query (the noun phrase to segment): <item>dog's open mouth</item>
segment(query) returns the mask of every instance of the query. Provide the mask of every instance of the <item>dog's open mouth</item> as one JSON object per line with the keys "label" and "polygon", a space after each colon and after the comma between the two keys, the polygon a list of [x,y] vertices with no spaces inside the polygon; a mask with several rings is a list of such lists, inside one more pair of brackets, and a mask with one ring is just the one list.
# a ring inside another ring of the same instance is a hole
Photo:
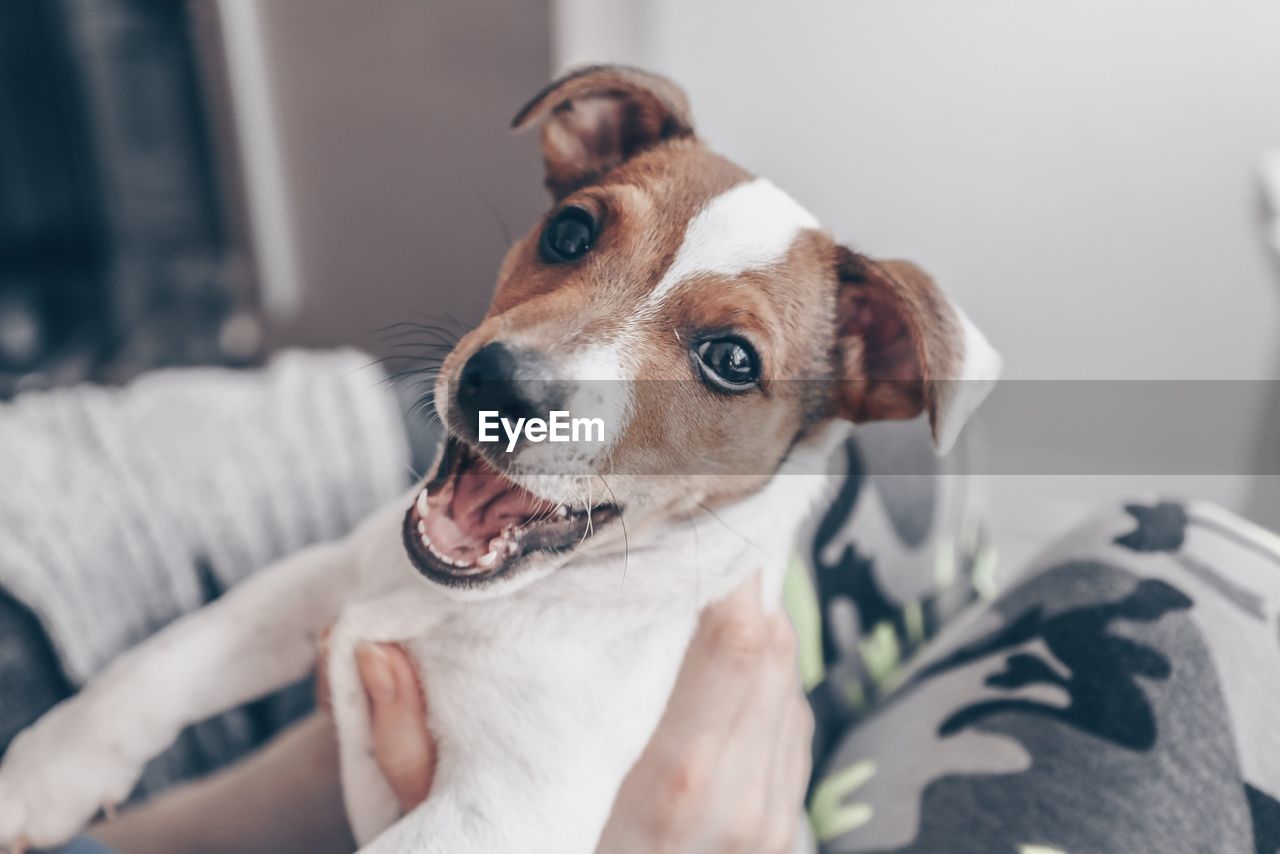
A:
{"label": "dog's open mouth", "polygon": [[424,486],[406,515],[403,533],[406,550],[416,567],[433,580],[452,585],[469,585],[502,575],[535,552],[563,552],[577,547],[620,512],[611,503],[578,509],[544,499],[521,487],[460,440],[449,437],[435,476]]}

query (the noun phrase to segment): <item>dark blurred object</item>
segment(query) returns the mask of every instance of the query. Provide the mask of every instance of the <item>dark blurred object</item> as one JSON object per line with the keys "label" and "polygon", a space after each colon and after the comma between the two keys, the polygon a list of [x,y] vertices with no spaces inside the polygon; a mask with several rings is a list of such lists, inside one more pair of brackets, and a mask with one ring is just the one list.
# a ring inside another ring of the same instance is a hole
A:
{"label": "dark blurred object", "polygon": [[256,316],[238,255],[229,245],[189,5],[175,0],[8,0],[0,5],[0,399],[28,389],[88,379],[115,383],[154,367],[177,364],[235,363],[253,359],[259,349]]}

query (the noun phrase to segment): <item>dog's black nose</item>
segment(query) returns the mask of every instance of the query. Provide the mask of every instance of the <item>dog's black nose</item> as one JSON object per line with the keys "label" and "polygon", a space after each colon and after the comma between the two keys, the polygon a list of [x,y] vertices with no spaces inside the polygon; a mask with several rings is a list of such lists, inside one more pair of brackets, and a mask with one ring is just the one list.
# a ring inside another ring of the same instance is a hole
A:
{"label": "dog's black nose", "polygon": [[467,361],[460,372],[456,393],[457,404],[472,431],[476,431],[481,411],[494,411],[513,422],[521,418],[547,419],[551,410],[564,408],[565,390],[562,383],[555,382],[548,377],[543,361],[534,354],[514,350],[500,342],[492,342],[481,348]]}

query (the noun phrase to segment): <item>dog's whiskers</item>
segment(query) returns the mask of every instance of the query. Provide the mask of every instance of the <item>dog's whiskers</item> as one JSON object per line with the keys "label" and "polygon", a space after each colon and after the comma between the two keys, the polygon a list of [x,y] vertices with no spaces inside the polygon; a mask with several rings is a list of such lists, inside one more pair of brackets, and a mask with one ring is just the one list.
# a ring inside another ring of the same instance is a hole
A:
{"label": "dog's whiskers", "polygon": [[414,376],[420,376],[425,374],[429,374],[433,380],[439,373],[439,367],[420,367],[407,369],[388,375],[385,382],[394,382],[398,380]]}
{"label": "dog's whiskers", "polygon": [[697,530],[697,525],[691,510],[685,510],[686,515],[694,541],[695,549],[695,590],[694,605],[696,610],[700,601],[701,581],[701,571],[700,542]]}
{"label": "dog's whiskers", "polygon": [[624,537],[624,562],[620,587],[625,584],[629,562],[629,539],[622,505],[618,502],[618,498],[602,473],[599,476],[603,484],[610,494],[613,505],[617,510],[619,522],[621,526]]}
{"label": "dog's whiskers", "polygon": [[482,205],[495,221],[506,244],[505,249],[510,249],[514,242],[508,225],[497,208],[490,199],[480,188],[476,182],[472,179],[471,186]]}
{"label": "dog's whiskers", "polygon": [[[411,321],[400,321],[371,331],[371,334],[383,335],[383,340],[392,340],[412,334],[428,334],[436,341],[443,344],[454,345],[461,337],[458,330],[451,329],[435,323],[423,323]],[[461,325],[456,319],[449,316],[461,329]]]}
{"label": "dog's whiskers", "polygon": [[426,410],[430,412],[428,424],[432,420],[439,420],[439,414],[435,407],[435,391],[431,390],[417,399],[402,416],[405,420],[415,416],[417,412]]}

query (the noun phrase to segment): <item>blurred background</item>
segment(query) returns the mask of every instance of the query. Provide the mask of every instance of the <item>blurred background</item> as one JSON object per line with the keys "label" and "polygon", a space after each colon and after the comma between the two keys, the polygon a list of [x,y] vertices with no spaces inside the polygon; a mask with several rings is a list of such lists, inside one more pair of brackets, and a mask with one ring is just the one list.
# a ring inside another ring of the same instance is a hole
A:
{"label": "blurred background", "polygon": [[[1013,560],[1105,497],[1152,491],[1208,496],[1273,527],[1280,526],[1279,378],[1280,196],[1280,5],[1264,0],[1188,3],[1124,0],[1029,5],[1015,0],[794,0],[467,0],[6,0],[0,13],[0,396],[84,380],[117,383],[155,367],[180,364],[253,364],[280,347],[349,344],[377,350],[377,330],[397,321],[449,315],[465,326],[481,315],[509,234],[523,231],[545,205],[535,141],[506,131],[512,113],[558,69],[588,61],[625,61],[669,74],[689,91],[701,134],[720,150],[784,187],[840,237],[869,254],[913,258],[945,284],[1003,354],[1011,383],[1130,381],[1122,396],[1153,394],[1170,381],[1234,388],[1229,404],[1176,406],[1185,386],[1171,387],[1181,432],[1214,444],[1212,465],[1179,467],[1182,445],[1160,446],[1168,421],[1139,424],[1147,465],[1124,466],[1132,445],[1085,448],[1091,458],[1063,457],[1050,466],[997,466],[991,489],[998,543]],[[1061,418],[1000,417],[998,392],[988,440],[1000,454],[1049,458],[1079,431]]]}

